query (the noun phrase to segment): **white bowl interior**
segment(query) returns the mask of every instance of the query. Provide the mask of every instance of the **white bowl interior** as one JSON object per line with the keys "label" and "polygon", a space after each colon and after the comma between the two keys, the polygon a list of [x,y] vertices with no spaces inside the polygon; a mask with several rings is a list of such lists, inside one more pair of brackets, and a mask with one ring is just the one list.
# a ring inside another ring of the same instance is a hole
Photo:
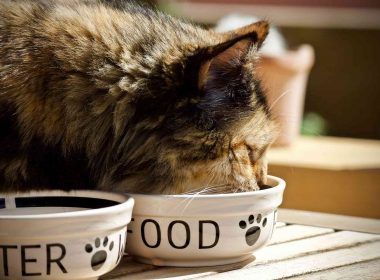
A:
{"label": "white bowl interior", "polygon": [[278,207],[282,201],[282,195],[285,188],[285,183],[282,179],[272,176],[268,176],[268,180],[267,185],[272,187],[257,191],[236,193],[218,194],[209,194],[191,195],[187,194],[179,195],[161,195],[139,194],[129,194],[136,200],[133,215],[139,215],[171,217],[188,216],[198,217],[206,215],[210,216],[231,215],[237,215],[248,211],[255,212],[266,208],[271,209]]}
{"label": "white bowl interior", "polygon": [[8,198],[0,198],[0,216],[24,215],[26,216],[42,214],[62,213],[82,211],[92,209],[98,209],[117,205],[121,203],[114,200],[90,197],[76,196],[32,196],[26,197],[22,196],[20,197],[16,195]]}
{"label": "white bowl interior", "polygon": [[5,217],[12,218],[12,216],[17,217],[35,217],[42,214],[54,214],[78,212],[89,210],[101,209],[119,205],[126,201],[128,199],[124,195],[95,191],[73,191],[69,192],[57,191],[35,191],[27,193],[20,193],[0,194],[0,218]]}

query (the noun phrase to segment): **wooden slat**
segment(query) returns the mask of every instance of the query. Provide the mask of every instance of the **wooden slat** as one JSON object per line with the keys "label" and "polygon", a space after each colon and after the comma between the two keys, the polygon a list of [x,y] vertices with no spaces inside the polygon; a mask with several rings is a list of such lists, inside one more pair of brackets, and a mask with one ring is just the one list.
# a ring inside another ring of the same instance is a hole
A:
{"label": "wooden slat", "polygon": [[287,224],[283,222],[276,222],[276,228],[285,227]]}
{"label": "wooden slat", "polygon": [[[352,247],[357,245],[375,241],[380,239],[378,235],[344,231],[308,238],[279,244],[266,247],[255,254],[256,258],[255,262],[250,262],[211,267],[189,268],[184,268],[164,267],[156,269],[152,271],[141,272],[137,274],[125,274],[125,276],[117,277],[114,279],[156,279],[161,278],[188,279],[206,276],[237,269],[246,269],[250,267],[303,256],[340,249]],[[106,277],[103,279],[111,279]]]}
{"label": "wooden slat", "polygon": [[125,275],[130,275],[136,273],[147,271],[151,271],[161,268],[156,266],[145,264],[140,263],[133,261],[131,257],[127,256],[122,259],[122,260],[116,269],[115,269],[104,276],[103,276],[99,279],[113,279],[124,276]]}
{"label": "wooden slat", "polygon": [[[315,271],[319,271],[337,267],[344,266],[373,259],[380,258],[380,242],[364,244],[355,247],[331,251],[303,257],[265,265],[258,266],[240,270],[232,271],[212,276],[213,277],[205,277],[201,279],[216,279],[220,280],[229,279],[252,279],[252,278],[265,280],[266,279],[281,279],[293,276],[306,274]],[[358,278],[347,278],[350,279],[363,279],[360,277]]]}
{"label": "wooden slat", "polygon": [[378,235],[354,232],[346,231],[341,231],[319,236],[288,242],[266,247],[255,254],[258,263],[264,263],[291,258],[298,257],[310,254],[355,246],[355,245],[373,241],[380,240],[380,236]]}
{"label": "wooden slat", "polygon": [[270,245],[287,242],[290,241],[302,239],[315,236],[326,234],[334,232],[334,230],[333,229],[317,227],[298,225],[289,225],[289,226],[277,228],[274,232],[274,234],[270,243]]}
{"label": "wooden slat", "polygon": [[268,160],[271,164],[276,165],[315,169],[324,169],[337,171],[346,170],[380,169],[380,141],[376,140],[355,139],[336,137],[314,137],[302,136],[296,139],[294,144],[289,146],[275,147],[270,148],[268,152]]}
{"label": "wooden slat", "polygon": [[354,231],[371,233],[380,234],[380,219],[373,219],[339,215],[323,213],[306,211],[287,209],[279,209],[278,213],[279,213],[278,219],[282,222],[294,224],[299,224],[308,225],[331,228],[343,230],[349,230]]}
{"label": "wooden slat", "polygon": [[[228,4],[215,3],[215,1],[170,1],[171,10],[175,11],[177,15],[186,18],[191,18],[192,21],[213,24],[226,15],[231,14],[232,10],[236,14],[252,15],[258,18],[264,18],[271,19],[271,23],[278,26],[305,27],[318,28],[351,28],[378,29],[380,25],[377,9],[363,8],[333,8],[298,6],[299,4],[305,2],[295,1],[298,5],[291,7],[276,5],[257,5],[253,2],[248,4],[235,3],[235,1],[228,1]],[[275,1],[280,4],[283,1]],[[309,1],[312,3],[320,3],[318,2]]]}
{"label": "wooden slat", "polygon": [[375,260],[358,263],[344,266],[326,270],[319,272],[288,278],[294,280],[312,280],[316,279],[323,280],[331,280],[329,279],[339,280],[354,279],[367,280],[380,279],[380,259],[375,259]]}

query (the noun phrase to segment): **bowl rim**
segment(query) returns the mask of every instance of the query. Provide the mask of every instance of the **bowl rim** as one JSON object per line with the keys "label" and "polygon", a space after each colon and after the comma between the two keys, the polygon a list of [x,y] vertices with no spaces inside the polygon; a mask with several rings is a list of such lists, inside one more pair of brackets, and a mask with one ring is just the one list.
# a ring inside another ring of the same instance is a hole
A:
{"label": "bowl rim", "polygon": [[100,198],[112,200],[119,203],[116,205],[94,209],[88,209],[84,210],[54,213],[38,214],[39,213],[27,215],[23,214],[11,215],[0,215],[0,220],[33,220],[46,219],[69,218],[76,218],[87,217],[87,218],[95,216],[112,214],[117,213],[124,211],[132,210],[134,203],[134,199],[130,195],[121,193],[115,193],[102,191],[92,190],[73,190],[68,192],[59,190],[44,190],[40,191],[34,191],[27,193],[7,193],[3,195],[6,197],[10,197],[47,196],[57,196],[65,194],[67,196],[73,196],[95,198]]}
{"label": "bowl rim", "polygon": [[286,183],[284,180],[276,176],[268,175],[267,177],[268,181],[274,182],[271,188],[255,191],[237,193],[215,194],[204,194],[200,195],[188,194],[177,194],[173,195],[165,194],[148,194],[126,193],[132,197],[138,198],[165,199],[207,199],[230,199],[243,198],[273,194],[281,192],[285,189]]}

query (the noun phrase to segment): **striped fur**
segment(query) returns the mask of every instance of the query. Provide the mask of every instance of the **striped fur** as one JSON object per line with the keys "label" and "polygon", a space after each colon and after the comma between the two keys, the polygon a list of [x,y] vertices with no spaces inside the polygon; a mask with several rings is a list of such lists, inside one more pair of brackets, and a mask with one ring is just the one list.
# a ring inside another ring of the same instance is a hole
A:
{"label": "striped fur", "polygon": [[269,28],[264,21],[233,32],[219,34],[147,8],[128,5],[116,8],[98,3],[60,2],[2,1],[0,5],[0,191],[21,191],[50,188],[71,189],[82,188],[130,191],[144,193],[180,193],[202,187],[228,184],[232,191],[257,189],[257,182],[264,180],[266,167],[264,156],[266,148],[274,139],[275,131],[260,83],[254,76],[258,50]]}

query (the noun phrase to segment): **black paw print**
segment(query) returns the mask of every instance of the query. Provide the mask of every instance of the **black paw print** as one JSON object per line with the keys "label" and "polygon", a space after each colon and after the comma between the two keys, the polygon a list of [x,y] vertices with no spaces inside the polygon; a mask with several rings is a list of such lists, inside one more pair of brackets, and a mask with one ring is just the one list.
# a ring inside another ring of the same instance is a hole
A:
{"label": "black paw print", "polygon": [[[246,241],[246,242],[249,246],[253,246],[257,241],[260,235],[261,231],[260,223],[262,222],[262,227],[265,227],[267,223],[267,218],[262,219],[262,215],[258,214],[256,219],[257,225],[253,225],[247,229],[245,237]],[[246,229],[247,225],[246,221],[242,220],[238,223],[241,229]],[[248,220],[249,224],[253,224],[255,222],[255,218],[254,215],[249,215]]]}
{"label": "black paw print", "polygon": [[[103,240],[102,244],[103,248],[100,248],[101,244],[101,242],[100,238],[96,238],[95,241],[95,251],[91,259],[91,266],[94,271],[95,271],[101,268],[105,262],[107,258],[108,254],[107,253],[107,249],[110,251],[112,250],[114,246],[114,242],[113,241],[110,243],[108,248],[107,248],[108,242],[109,241],[107,235]],[[92,253],[94,249],[92,245],[90,244],[86,244],[85,249],[86,253]]]}

